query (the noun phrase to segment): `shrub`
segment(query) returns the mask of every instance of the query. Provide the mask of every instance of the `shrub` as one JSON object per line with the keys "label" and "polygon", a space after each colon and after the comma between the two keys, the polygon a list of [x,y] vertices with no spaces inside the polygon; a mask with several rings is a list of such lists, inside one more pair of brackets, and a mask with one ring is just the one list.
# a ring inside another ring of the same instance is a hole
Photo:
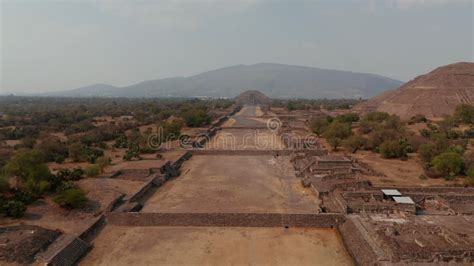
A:
{"label": "shrub", "polygon": [[455,119],[462,122],[470,124],[474,123],[474,105],[462,104],[458,106],[457,107],[454,114]]}
{"label": "shrub", "polygon": [[211,117],[206,111],[198,109],[199,110],[190,110],[186,112],[183,113],[182,116],[185,120],[188,127],[198,127],[210,124],[212,119]]}
{"label": "shrub", "polygon": [[55,203],[59,204],[61,207],[66,208],[79,208],[83,206],[87,201],[87,198],[82,190],[77,188],[71,188],[63,191],[53,199]]}
{"label": "shrub", "polygon": [[464,164],[463,157],[459,154],[455,152],[445,152],[437,156],[432,160],[432,164],[435,169],[445,174],[452,176],[458,175],[463,169]]}
{"label": "shrub", "polygon": [[26,211],[26,207],[25,204],[20,201],[14,200],[8,200],[3,204],[3,208],[2,209],[5,214],[10,217],[17,218],[19,218],[23,216],[25,211]]}
{"label": "shrub", "polygon": [[380,153],[386,158],[407,158],[407,153],[409,150],[409,145],[403,140],[388,140],[383,142],[380,146]]}
{"label": "shrub", "polygon": [[127,148],[128,146],[128,140],[126,136],[124,135],[120,135],[115,141],[114,145],[113,146],[113,147],[118,148]]}
{"label": "shrub", "polygon": [[53,176],[45,163],[44,165],[43,157],[41,153],[35,150],[25,149],[20,149],[7,163],[4,167],[3,170],[6,175],[12,177],[17,177],[21,183],[20,185],[25,186],[25,188],[35,196],[40,196],[46,192],[51,187],[50,182]]}
{"label": "shrub", "polygon": [[337,121],[346,123],[350,123],[359,121],[360,118],[358,114],[356,113],[350,113],[348,114],[344,114],[336,116],[334,120]]}
{"label": "shrub", "polygon": [[464,130],[463,134],[463,138],[474,138],[474,127],[472,126],[468,129]]}
{"label": "shrub", "polygon": [[14,200],[19,201],[27,205],[33,202],[33,198],[31,193],[27,192],[28,191],[16,190],[14,196]]}
{"label": "shrub", "polygon": [[376,122],[382,122],[387,119],[390,115],[388,113],[382,112],[370,112],[372,113],[368,113],[365,117],[366,120]]}
{"label": "shrub", "polygon": [[450,129],[446,131],[446,137],[449,139],[457,139],[463,136],[463,132],[459,131],[459,130]]}
{"label": "shrub", "polygon": [[133,159],[141,160],[142,158],[140,155],[140,148],[138,145],[134,145],[128,149],[123,157],[124,162],[125,161],[129,161]]}
{"label": "shrub", "polygon": [[359,132],[363,134],[367,134],[371,132],[376,128],[377,124],[376,122],[371,121],[363,119],[359,123]]}
{"label": "shrub", "polygon": [[344,123],[336,121],[332,123],[331,123],[326,129],[323,134],[324,137],[329,139],[330,138],[334,138],[345,139],[352,135],[351,124],[347,123]]}
{"label": "shrub", "polygon": [[96,161],[97,165],[100,167],[101,171],[106,167],[111,164],[111,158],[106,156],[101,156],[103,157],[99,157]]}
{"label": "shrub", "polygon": [[327,118],[327,117],[320,116],[311,120],[310,125],[310,127],[313,133],[317,134],[318,136],[322,134],[330,123]]}
{"label": "shrub", "polygon": [[366,147],[367,143],[367,139],[363,138],[365,137],[357,136],[352,136],[347,139],[342,142],[344,143],[342,143],[345,148],[353,153],[356,153],[358,150],[363,148]]}
{"label": "shrub", "polygon": [[474,167],[470,167],[467,171],[467,178],[466,183],[469,185],[474,185]]}
{"label": "shrub", "polygon": [[80,143],[76,142],[71,144],[68,149],[69,153],[69,157],[73,159],[76,162],[83,162],[87,160],[87,153],[84,145]]}
{"label": "shrub", "polygon": [[73,181],[65,181],[67,182],[62,182],[62,184],[58,187],[57,191],[60,192],[64,191],[69,189],[76,188],[76,186]]}
{"label": "shrub", "polygon": [[429,138],[431,135],[431,131],[428,129],[424,128],[420,130],[419,131],[421,136],[426,137],[424,138]]}
{"label": "shrub", "polygon": [[68,149],[66,145],[60,141],[56,139],[50,139],[44,138],[37,144],[35,148],[40,151],[44,155],[44,159],[48,162],[60,162],[64,161],[64,158],[66,158],[68,154]]}
{"label": "shrub", "polygon": [[181,129],[183,125],[181,121],[179,120],[174,120],[172,121],[165,121],[158,124],[158,132],[160,132],[160,143],[165,142],[169,140],[173,140],[178,138],[181,134]]}
{"label": "shrub", "polygon": [[450,146],[444,151],[449,152],[453,152],[457,153],[461,155],[463,155],[465,151],[464,147],[457,145],[453,145],[451,146]]}
{"label": "shrub", "polygon": [[91,165],[86,166],[84,170],[85,175],[89,177],[93,177],[99,175],[101,173],[101,169],[99,165],[95,164],[91,164]]}
{"label": "shrub", "polygon": [[428,121],[426,117],[425,116],[421,114],[418,114],[414,116],[409,120],[409,124],[418,123],[423,123]]}
{"label": "shrub", "polygon": [[57,176],[58,177],[63,181],[67,181],[71,180],[76,181],[82,179],[82,178],[84,174],[84,170],[81,169],[83,168],[74,168],[73,170],[67,169],[62,169],[58,171]]}
{"label": "shrub", "polygon": [[418,179],[425,180],[428,178],[426,175],[422,174],[418,177],[420,178]]}
{"label": "shrub", "polygon": [[91,163],[95,163],[97,158],[98,158],[104,155],[104,154],[103,150],[95,148],[88,146],[86,146],[87,161]]}
{"label": "shrub", "polygon": [[9,190],[10,189],[10,185],[7,177],[3,176],[0,175],[0,194],[5,192]]}

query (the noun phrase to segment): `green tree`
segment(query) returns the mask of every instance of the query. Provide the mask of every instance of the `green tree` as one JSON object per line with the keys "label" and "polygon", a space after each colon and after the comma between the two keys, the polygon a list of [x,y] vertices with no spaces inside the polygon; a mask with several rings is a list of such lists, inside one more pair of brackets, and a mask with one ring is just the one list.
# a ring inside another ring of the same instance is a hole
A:
{"label": "green tree", "polygon": [[87,152],[84,145],[82,143],[76,142],[71,144],[70,144],[68,149],[69,157],[75,161],[76,162],[83,162],[87,160]]}
{"label": "green tree", "polygon": [[159,136],[162,138],[160,142],[165,142],[169,140],[173,140],[178,138],[179,137],[181,133],[181,129],[183,125],[181,121],[177,120],[172,120],[174,121],[164,121],[158,124],[158,130],[162,136]]}
{"label": "green tree", "polygon": [[350,123],[359,121],[360,118],[358,114],[356,113],[349,113],[347,114],[342,114],[335,117],[334,120],[337,121],[345,123]]}
{"label": "green tree", "polygon": [[199,127],[210,124],[212,119],[210,115],[204,110],[200,109],[190,110],[183,113],[182,116],[185,120],[188,127]]}
{"label": "green tree", "polygon": [[471,124],[473,124],[474,122],[474,106],[472,105],[466,104],[462,104],[457,106],[454,115],[455,119],[464,123]]}
{"label": "green tree", "polygon": [[418,149],[419,154],[421,158],[424,162],[431,162],[432,159],[438,154],[434,144],[430,143],[425,143],[427,144],[421,144]]}
{"label": "green tree", "polygon": [[342,141],[352,135],[351,123],[344,123],[337,121],[335,121],[328,126],[324,132],[323,135],[334,149],[335,150],[341,145]]}
{"label": "green tree", "polygon": [[3,169],[4,173],[8,176],[17,178],[20,182],[28,188],[30,192],[36,195],[42,195],[48,188],[48,184],[52,177],[52,175],[44,161],[42,153],[38,151],[29,149],[20,149],[6,164]]}
{"label": "green tree", "polygon": [[68,153],[68,149],[66,145],[59,140],[57,139],[50,139],[45,137],[35,146],[35,150],[36,149],[42,153],[43,153],[45,161],[50,162],[62,162],[67,157]]}
{"label": "green tree", "polygon": [[367,139],[361,136],[358,136],[354,135],[348,138],[349,139],[344,140],[342,144],[345,148],[353,153],[355,153],[360,149],[364,148],[367,144]]}
{"label": "green tree", "polygon": [[15,218],[19,218],[23,216],[25,211],[26,211],[26,208],[25,204],[20,201],[14,200],[9,200],[5,202],[2,207],[2,210],[7,216]]}
{"label": "green tree", "polygon": [[403,140],[385,140],[380,146],[380,153],[386,158],[407,158],[407,154],[409,150],[409,146],[407,142]]}
{"label": "green tree", "polygon": [[436,170],[441,172],[444,174],[449,174],[450,176],[454,176],[459,174],[463,170],[464,164],[463,157],[459,154],[455,152],[444,152],[433,159],[431,163]]}
{"label": "green tree", "polygon": [[81,189],[77,188],[71,188],[63,191],[53,199],[55,203],[59,204],[61,207],[66,208],[79,208],[83,206],[87,201],[88,200],[85,194]]}
{"label": "green tree", "polygon": [[313,118],[310,123],[310,125],[312,132],[318,135],[318,136],[322,134],[328,126],[330,123],[326,116],[320,116],[319,117]]}

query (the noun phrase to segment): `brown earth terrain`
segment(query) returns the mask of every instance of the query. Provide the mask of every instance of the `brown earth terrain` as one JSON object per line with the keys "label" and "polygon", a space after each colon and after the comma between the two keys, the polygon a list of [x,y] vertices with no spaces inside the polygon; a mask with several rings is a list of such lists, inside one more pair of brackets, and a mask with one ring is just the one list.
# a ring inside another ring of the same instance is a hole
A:
{"label": "brown earth terrain", "polygon": [[[118,226],[108,225],[93,242],[94,248],[90,254],[80,262],[84,265],[152,264],[158,261],[165,265],[183,264],[188,265],[246,264],[257,265],[313,265],[316,261],[328,265],[352,265],[352,260],[345,251],[337,232],[329,229],[304,228],[202,227],[138,227]],[[141,212],[146,213],[320,213],[319,200],[311,190],[302,186],[300,180],[296,176],[289,156],[259,155],[211,155],[205,154],[193,156],[181,166],[181,175],[163,184],[145,203]],[[217,141],[222,134],[232,134],[237,140],[248,134],[249,141],[244,149],[258,150],[255,139],[259,135],[252,134],[255,130],[247,127],[266,127],[266,120],[258,118],[265,114],[259,107],[247,106],[222,125],[223,129],[211,141]],[[276,149],[281,143],[269,145],[268,149]],[[225,152],[229,147],[217,147],[215,148]]]}
{"label": "brown earth terrain", "polygon": [[158,263],[162,265],[313,265],[321,263],[321,265],[352,265],[352,261],[343,247],[337,232],[329,229],[281,228],[197,227],[131,227],[108,226],[94,242],[94,248],[88,256],[82,261],[80,265],[150,265]]}
{"label": "brown earth terrain", "polygon": [[319,202],[311,190],[303,188],[299,180],[295,178],[294,171],[288,157],[258,156],[218,156],[204,155],[202,156],[194,156],[182,166],[182,174],[179,178],[167,183],[156,192],[147,202],[142,212],[219,212],[264,213],[268,212],[275,213],[302,213],[319,211]]}

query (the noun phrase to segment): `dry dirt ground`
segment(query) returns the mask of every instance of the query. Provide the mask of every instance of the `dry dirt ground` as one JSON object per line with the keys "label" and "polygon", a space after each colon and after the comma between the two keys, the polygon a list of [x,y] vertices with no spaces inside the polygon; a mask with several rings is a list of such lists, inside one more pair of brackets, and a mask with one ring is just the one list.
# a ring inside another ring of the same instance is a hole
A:
{"label": "dry dirt ground", "polygon": [[295,177],[294,172],[288,157],[282,156],[275,158],[271,156],[213,156],[203,155],[201,156],[194,156],[182,166],[182,175],[174,180],[165,184],[147,202],[142,211],[147,212],[256,212],[311,213],[319,211],[319,201],[310,189],[303,188],[299,179]]}
{"label": "dry dirt ground", "polygon": [[345,250],[337,232],[329,229],[281,228],[249,228],[235,227],[231,228],[219,227],[127,227],[107,226],[93,242],[94,247],[87,257],[81,261],[79,265],[206,265],[352,265],[351,259]]}
{"label": "dry dirt ground", "polygon": [[369,180],[375,185],[412,186],[428,186],[452,184],[463,182],[459,178],[454,181],[447,181],[442,178],[432,179],[434,178],[421,179],[419,178],[424,172],[420,162],[419,162],[414,158],[404,161],[397,159],[384,159],[378,154],[368,151],[359,151],[355,154],[350,155],[366,163],[374,169],[385,174],[387,177],[369,177]]}
{"label": "dry dirt ground", "polygon": [[442,178],[434,178],[420,179],[420,175],[424,174],[422,164],[415,154],[410,155],[410,159],[406,160],[394,159],[385,159],[379,154],[368,151],[358,151],[354,154],[346,151],[342,148],[339,148],[337,152],[333,151],[332,149],[325,139],[321,138],[320,141],[331,153],[338,154],[345,154],[354,157],[367,164],[373,169],[386,175],[385,177],[373,176],[367,176],[374,186],[430,186],[443,185],[462,184],[464,180],[462,178],[458,178],[453,181],[447,181]]}
{"label": "dry dirt ground", "polygon": [[[256,265],[352,265],[352,260],[345,250],[337,231],[328,229],[290,228],[192,227],[133,227],[108,225],[92,243],[95,248],[81,261],[80,265]],[[310,189],[304,188],[296,177],[289,157],[268,155],[254,156],[232,155],[217,156],[211,155],[195,155],[181,166],[181,175],[166,183],[145,203],[142,212],[215,212],[227,213],[231,212],[262,213],[318,213],[320,202]],[[257,117],[264,114],[259,108],[245,107],[235,116],[223,126],[247,127],[266,126],[265,120]],[[226,130],[221,131],[242,134],[253,130]],[[255,143],[247,148],[257,149]]]}
{"label": "dry dirt ground", "polygon": [[281,140],[280,136],[274,132],[266,129],[246,130],[248,129],[226,129],[218,132],[205,147],[206,149],[241,150],[251,150],[256,149],[265,150],[284,149],[284,145]]}
{"label": "dry dirt ground", "polygon": [[0,220],[0,225],[11,225],[20,224],[35,225],[54,230],[58,229],[66,233],[74,234],[78,234],[90,225],[102,211],[112,203],[116,198],[122,194],[127,194],[138,190],[144,183],[135,181],[105,178],[86,178],[77,182],[78,186],[86,191],[86,195],[89,200],[84,208],[76,210],[67,210],[60,207],[52,201],[51,197],[47,197],[39,200],[28,206],[25,216],[21,219],[4,218]]}

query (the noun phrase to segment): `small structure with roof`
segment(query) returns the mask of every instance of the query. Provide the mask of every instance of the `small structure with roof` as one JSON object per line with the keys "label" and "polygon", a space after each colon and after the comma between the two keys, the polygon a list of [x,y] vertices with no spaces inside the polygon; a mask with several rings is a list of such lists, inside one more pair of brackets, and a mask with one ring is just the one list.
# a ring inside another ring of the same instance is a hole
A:
{"label": "small structure with roof", "polygon": [[393,198],[396,203],[403,204],[415,204],[415,202],[410,198],[412,197],[404,196],[395,196],[397,197],[393,197]]}

